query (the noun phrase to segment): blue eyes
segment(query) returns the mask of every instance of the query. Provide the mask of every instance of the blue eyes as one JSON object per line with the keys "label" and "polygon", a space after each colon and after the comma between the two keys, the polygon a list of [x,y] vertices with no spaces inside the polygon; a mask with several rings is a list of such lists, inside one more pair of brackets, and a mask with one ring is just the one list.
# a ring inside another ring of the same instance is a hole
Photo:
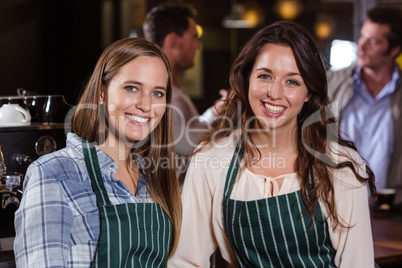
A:
{"label": "blue eyes", "polygon": [[[156,90],[151,92],[152,96],[159,98],[161,98],[165,96],[165,92]],[[135,86],[126,86],[125,89],[131,92],[137,92],[140,90]]]}
{"label": "blue eyes", "polygon": [[126,89],[129,91],[133,92],[138,91],[137,87],[131,86],[126,86]]}
{"label": "blue eyes", "polygon": [[164,93],[159,91],[154,91],[156,92],[152,92],[152,95],[156,97],[160,98],[164,96]]}

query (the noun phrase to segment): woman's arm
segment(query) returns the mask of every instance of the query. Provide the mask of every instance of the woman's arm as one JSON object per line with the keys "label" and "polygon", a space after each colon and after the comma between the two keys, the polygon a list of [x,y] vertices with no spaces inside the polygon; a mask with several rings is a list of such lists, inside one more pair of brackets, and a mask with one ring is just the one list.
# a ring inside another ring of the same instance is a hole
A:
{"label": "woman's arm", "polygon": [[[180,238],[177,250],[168,262],[168,267],[210,267],[209,260],[211,255],[217,247],[217,243],[214,237],[213,231],[212,212],[213,198],[211,186],[208,184],[207,171],[204,166],[204,158],[200,157],[204,153],[199,153],[192,158],[187,172],[183,188],[182,196],[183,208],[183,219]],[[201,160],[199,163],[196,159]]]}
{"label": "woman's arm", "polygon": [[[334,231],[331,225],[332,221],[329,219],[329,231],[332,244],[336,250],[335,263],[337,267],[374,267],[374,256],[373,243],[369,207],[368,194],[367,185],[362,183],[357,180],[353,172],[348,168],[333,171],[334,179],[334,186],[336,207],[340,222],[351,228],[343,228],[339,225]],[[356,167],[361,177],[366,177],[365,164],[359,155],[355,152],[350,150],[349,154],[357,163]]]}
{"label": "woman's arm", "polygon": [[21,203],[19,208],[15,214],[15,225],[16,235],[14,243],[14,249],[17,267],[66,267],[70,246],[70,234],[74,219],[73,214],[62,192],[59,184],[46,166],[39,162],[35,162],[28,167],[24,182],[24,191]]}

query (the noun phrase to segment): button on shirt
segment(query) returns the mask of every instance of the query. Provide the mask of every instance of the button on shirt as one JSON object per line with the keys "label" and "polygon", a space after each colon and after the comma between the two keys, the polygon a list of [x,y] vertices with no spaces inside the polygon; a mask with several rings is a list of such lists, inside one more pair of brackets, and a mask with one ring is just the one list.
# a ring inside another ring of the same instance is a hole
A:
{"label": "button on shirt", "polygon": [[[67,144],[66,148],[42,157],[30,165],[27,171],[24,182],[24,192],[20,206],[15,215],[15,225],[16,235],[14,243],[14,248],[17,267],[90,267],[93,258],[97,248],[100,231],[100,220],[99,211],[86,167],[82,150],[81,139],[75,134],[69,133],[67,137]],[[125,203],[142,203],[153,202],[147,191],[145,175],[141,174],[138,186],[138,191],[135,196],[131,193],[124,183],[114,177],[117,170],[117,165],[108,155],[96,147],[99,162],[106,190],[113,205]]]}
{"label": "button on shirt", "polygon": [[342,117],[340,127],[342,137],[353,141],[362,157],[366,159],[375,176],[377,191],[386,187],[387,174],[394,148],[394,127],[391,110],[391,95],[394,91],[399,78],[397,66],[395,66],[391,81],[385,85],[385,86],[375,98],[370,95],[365,84],[360,78],[361,67],[357,67],[353,77],[353,86],[354,92],[353,96],[342,112]]}

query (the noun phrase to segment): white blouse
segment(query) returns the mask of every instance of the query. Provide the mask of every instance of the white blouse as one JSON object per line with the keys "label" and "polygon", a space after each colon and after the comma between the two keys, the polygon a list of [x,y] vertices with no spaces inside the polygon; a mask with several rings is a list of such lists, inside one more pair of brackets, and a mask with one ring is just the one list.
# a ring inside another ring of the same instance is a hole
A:
{"label": "white blouse", "polygon": [[[249,201],[271,197],[275,196],[282,195],[300,190],[300,181],[296,173],[286,174],[281,175],[274,178],[254,173],[248,169],[244,169],[244,173],[241,173],[240,178],[233,186],[232,194],[231,195],[231,199],[239,200],[244,201]],[[283,182],[281,187],[279,187],[277,180],[282,179],[283,177]]]}
{"label": "white blouse", "polygon": [[[231,136],[194,155],[189,166],[183,188],[182,196],[183,208],[183,219],[181,233],[178,247],[175,253],[168,262],[167,267],[210,267],[209,260],[212,253],[219,247],[223,258],[233,267],[237,267],[237,262],[225,234],[222,219],[222,201],[227,172],[235,149],[238,138],[233,133]],[[333,169],[335,197],[337,212],[343,224],[352,228],[343,228],[339,225],[334,231],[332,220],[328,220],[330,239],[333,247],[336,251],[335,262],[336,267],[374,267],[374,254],[369,209],[367,187],[356,179],[352,171],[348,168],[338,169]],[[300,190],[300,181],[296,173],[286,174],[273,178],[254,173],[245,168],[241,174],[239,169],[238,177],[231,194],[231,199],[246,201],[255,200],[289,193]],[[339,146],[334,146],[334,150],[346,155],[342,156],[334,154],[333,160],[338,162],[353,158],[358,164],[357,168],[361,176],[365,176],[364,163],[360,156],[353,150]],[[324,215],[328,216],[328,212],[323,203],[319,202]],[[279,189],[276,179],[284,178],[283,183]]]}

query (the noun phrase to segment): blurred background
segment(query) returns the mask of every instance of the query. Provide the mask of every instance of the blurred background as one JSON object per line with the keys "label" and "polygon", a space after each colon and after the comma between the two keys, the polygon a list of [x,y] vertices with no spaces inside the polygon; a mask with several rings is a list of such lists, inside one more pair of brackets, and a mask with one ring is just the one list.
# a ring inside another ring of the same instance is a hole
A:
{"label": "blurred background", "polygon": [[[142,36],[142,23],[148,10],[164,1],[159,0],[0,0],[0,96],[17,95],[17,87],[40,94],[62,94],[70,104],[76,104],[81,91],[103,49],[109,44],[118,39],[130,36]],[[361,23],[365,18],[365,10],[376,4],[402,6],[402,0],[220,0],[183,0],[174,2],[180,2],[192,5],[197,11],[196,21],[199,26],[201,48],[198,52],[195,66],[184,74],[183,87],[190,95],[201,112],[211,105],[218,96],[219,89],[228,87],[228,79],[231,63],[246,41],[260,28],[277,20],[286,19],[297,21],[303,25],[316,37],[318,44],[328,68],[342,68],[354,63],[356,44]]]}

